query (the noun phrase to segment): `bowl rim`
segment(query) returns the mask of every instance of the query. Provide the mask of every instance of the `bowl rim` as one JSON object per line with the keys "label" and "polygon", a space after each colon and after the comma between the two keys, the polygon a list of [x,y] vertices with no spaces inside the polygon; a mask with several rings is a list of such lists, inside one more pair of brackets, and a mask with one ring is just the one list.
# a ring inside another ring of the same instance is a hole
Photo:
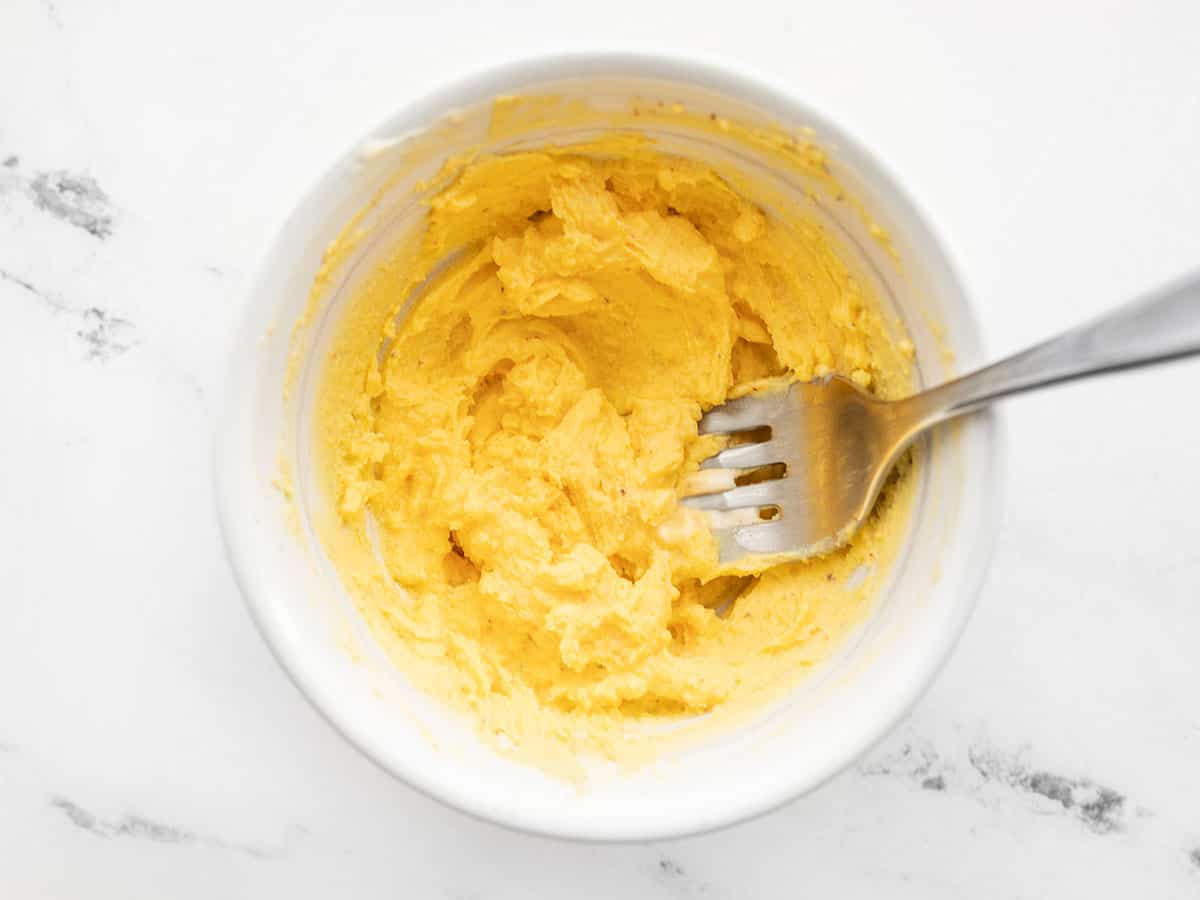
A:
{"label": "bowl rim", "polygon": [[[683,837],[720,829],[763,815],[819,787],[867,753],[907,715],[948,660],[977,603],[994,550],[1000,525],[1004,464],[1002,420],[993,408],[974,415],[968,426],[983,439],[976,469],[982,484],[981,525],[959,583],[958,599],[902,691],[849,741],[839,759],[790,774],[784,767],[757,789],[737,797],[723,796],[703,819],[597,817],[585,822],[565,809],[531,811],[520,802],[492,803],[460,789],[453,779],[406,764],[375,739],[371,729],[344,710],[286,624],[272,615],[267,599],[272,587],[256,562],[263,539],[255,523],[241,514],[238,486],[233,474],[241,449],[238,411],[253,393],[243,389],[259,337],[253,299],[270,277],[271,262],[288,227],[289,217],[273,227],[246,288],[228,359],[222,416],[216,421],[212,447],[213,486],[221,534],[235,579],[256,627],[286,674],[321,717],[368,759],[419,792],[479,819],[524,833],[597,842],[641,841]],[[945,241],[892,174],[860,141],[805,101],[740,63],[736,67],[676,54],[599,50],[582,50],[523,58],[484,67],[403,105],[350,144],[300,193],[290,212],[292,216],[325,188],[334,171],[375,135],[405,133],[430,124],[449,111],[544,82],[586,77],[639,77],[681,81],[737,98],[789,121],[806,121],[837,142],[839,152],[869,177],[934,252],[936,263],[961,300],[961,327],[983,354],[979,326],[959,269]]]}

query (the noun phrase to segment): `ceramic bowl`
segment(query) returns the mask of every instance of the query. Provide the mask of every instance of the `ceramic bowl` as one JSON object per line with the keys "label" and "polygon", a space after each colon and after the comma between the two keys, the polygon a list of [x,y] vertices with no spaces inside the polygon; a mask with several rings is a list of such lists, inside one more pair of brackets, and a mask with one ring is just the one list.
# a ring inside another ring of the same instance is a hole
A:
{"label": "ceramic bowl", "polygon": [[[597,775],[583,790],[497,754],[478,738],[471,723],[413,689],[377,648],[312,534],[313,492],[308,460],[312,401],[318,363],[356,277],[403,232],[419,226],[423,208],[415,188],[446,160],[478,145],[491,150],[543,142],[566,143],[586,135],[578,121],[560,112],[577,100],[596,108],[627,108],[630,102],[674,104],[744,123],[810,134],[828,153],[832,170],[891,237],[894,256],[872,237],[851,204],[824,203],[818,213],[840,236],[916,343],[920,382],[931,385],[949,376],[947,349],[961,371],[982,363],[980,341],[968,301],[941,240],[874,156],[799,98],[736,74],[696,62],[630,55],[579,55],[532,60],[484,72],[406,106],[359,141],[302,196],[278,232],[251,286],[232,355],[224,417],[215,445],[216,496],[229,556],[254,619],[280,663],[316,708],[356,747],[410,785],[459,809],[505,825],[542,834],[597,840],[657,839],[708,830],[754,816],[811,790],[862,755],[904,716],[947,659],[976,600],[999,520],[1000,447],[996,420],[987,412],[941,430],[920,445],[919,485],[911,532],[869,619],[833,659],[760,714],[634,771]],[[752,148],[727,146],[709,132],[645,122],[641,127],[673,151],[702,158],[730,153],[759,174],[771,175],[772,161]],[[382,190],[382,196],[359,225],[368,236],[334,274],[317,313],[295,335],[326,245]],[[549,95],[562,99],[510,134],[488,134],[493,98],[500,95]],[[806,186],[781,175],[781,184],[804,203]]]}

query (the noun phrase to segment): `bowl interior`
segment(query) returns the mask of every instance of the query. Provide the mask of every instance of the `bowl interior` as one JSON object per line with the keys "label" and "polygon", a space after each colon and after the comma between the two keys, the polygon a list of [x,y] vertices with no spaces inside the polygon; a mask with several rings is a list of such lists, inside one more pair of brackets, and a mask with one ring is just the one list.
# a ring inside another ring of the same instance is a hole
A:
{"label": "bowl interior", "polygon": [[[920,447],[919,485],[912,532],[871,618],[829,663],[781,700],[737,729],[713,735],[628,774],[596,763],[585,791],[500,756],[478,739],[471,724],[413,689],[377,647],[315,539],[312,522],[320,504],[311,470],[311,414],[321,360],[344,305],[375,260],[422,223],[422,185],[446,160],[470,151],[575,143],[620,124],[651,136],[663,150],[733,168],[770,187],[772,197],[803,205],[843,239],[857,269],[901,321],[917,347],[920,382],[930,385],[947,377],[947,348],[963,368],[980,361],[977,335],[962,293],[939,245],[888,177],[843,135],[795,102],[730,76],[675,63],[608,57],[551,61],[496,71],[438,95],[387,122],[346,154],[312,190],[285,223],[260,273],[235,353],[225,425],[218,448],[218,498],[231,557],[254,616],[286,670],[326,717],[366,753],[411,784],[464,810],[502,823],[539,832],[599,839],[654,838],[703,830],[753,815],[815,786],[862,753],[908,709],[948,654],[973,603],[996,521],[994,423],[986,415],[940,431]],[[781,168],[771,154],[702,124],[708,114],[753,126],[811,129],[840,183],[870,211],[869,221],[851,204],[835,202],[804,174]],[[315,311],[298,330],[324,250],[363,208],[362,239],[332,275]],[[497,128],[491,100],[500,93],[553,98]],[[650,109],[677,104],[700,118],[626,116],[633,102]],[[889,233],[891,250],[870,231],[874,221]],[[277,488],[281,468],[289,474],[291,498]]]}

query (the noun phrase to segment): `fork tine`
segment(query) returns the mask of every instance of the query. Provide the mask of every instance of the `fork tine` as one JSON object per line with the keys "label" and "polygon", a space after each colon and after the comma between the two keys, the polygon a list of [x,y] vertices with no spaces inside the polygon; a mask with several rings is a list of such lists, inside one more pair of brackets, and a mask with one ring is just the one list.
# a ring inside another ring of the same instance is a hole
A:
{"label": "fork tine", "polygon": [[784,520],[774,520],[731,529],[729,533],[718,537],[721,561],[730,561],[739,557],[754,553],[770,554],[787,552],[795,549],[795,537],[790,523]]}
{"label": "fork tine", "polygon": [[698,424],[699,434],[709,434],[726,433],[749,430],[767,424],[770,410],[760,397],[751,395],[731,400],[718,407],[713,408],[701,417]]}
{"label": "fork tine", "polygon": [[783,479],[778,479],[734,488],[723,492],[684,498],[681,503],[696,509],[707,510],[728,510],[752,507],[779,505],[783,497]]}
{"label": "fork tine", "polygon": [[701,469],[718,468],[749,468],[783,462],[783,449],[774,439],[759,443],[742,445],[724,450],[707,459],[699,465]]}
{"label": "fork tine", "polygon": [[766,554],[787,553],[794,548],[794,536],[787,523],[780,520],[774,520],[722,528],[714,528],[713,533],[718,542],[718,555],[721,563],[731,563],[756,554]]}

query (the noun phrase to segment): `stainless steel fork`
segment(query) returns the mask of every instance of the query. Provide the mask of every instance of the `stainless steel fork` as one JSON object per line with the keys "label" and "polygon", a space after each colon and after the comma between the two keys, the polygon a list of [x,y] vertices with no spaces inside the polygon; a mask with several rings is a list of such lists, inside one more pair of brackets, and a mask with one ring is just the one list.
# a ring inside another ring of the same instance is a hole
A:
{"label": "stainless steel fork", "polygon": [[[797,559],[826,553],[844,544],[866,520],[893,465],[915,438],[928,428],[1014,394],[1086,376],[1158,363],[1200,353],[1200,276],[1199,272],[1149,294],[1101,318],[978,371],[902,400],[883,402],[840,376],[791,385],[785,389],[736,399],[709,411],[700,421],[701,434],[751,435],[760,439],[726,449],[705,461],[685,489],[683,504],[710,512],[723,563],[751,554],[782,554]],[[1180,414],[1200,417],[1200,396],[1193,395]]]}

